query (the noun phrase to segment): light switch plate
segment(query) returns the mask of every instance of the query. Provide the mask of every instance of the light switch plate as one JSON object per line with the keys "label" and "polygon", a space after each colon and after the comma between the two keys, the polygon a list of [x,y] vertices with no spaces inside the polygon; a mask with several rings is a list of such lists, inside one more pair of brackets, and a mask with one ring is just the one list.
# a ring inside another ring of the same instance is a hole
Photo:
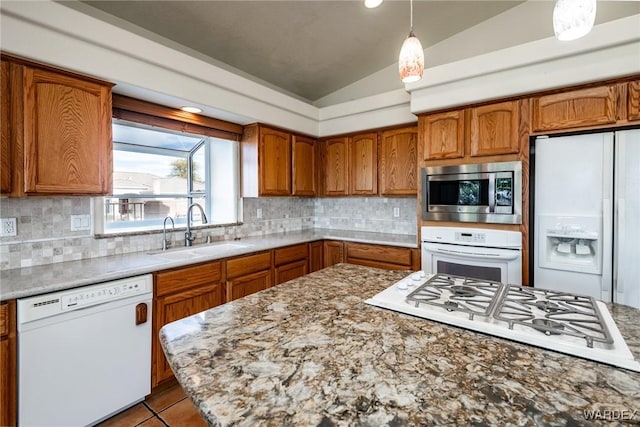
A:
{"label": "light switch plate", "polygon": [[397,218],[400,216],[400,209],[398,207],[394,207],[393,210],[393,215],[396,219]]}
{"label": "light switch plate", "polygon": [[91,226],[90,221],[90,215],[70,215],[70,225],[71,231],[85,231],[90,230]]}
{"label": "light switch plate", "polygon": [[4,237],[17,236],[17,222],[16,218],[1,218],[1,223],[0,236]]}

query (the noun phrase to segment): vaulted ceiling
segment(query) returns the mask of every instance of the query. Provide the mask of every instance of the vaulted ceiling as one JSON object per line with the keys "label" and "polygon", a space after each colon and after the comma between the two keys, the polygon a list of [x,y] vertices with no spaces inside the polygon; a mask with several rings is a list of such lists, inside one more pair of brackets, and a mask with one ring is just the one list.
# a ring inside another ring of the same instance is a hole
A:
{"label": "vaulted ceiling", "polygon": [[[63,3],[124,28],[191,54],[306,101],[313,102],[396,62],[400,47],[409,30],[409,1],[387,0],[377,9],[366,9],[361,0],[323,1],[314,0],[284,1],[116,1],[118,0]],[[452,36],[519,5],[523,1],[441,1],[415,0],[414,5],[414,29],[425,49]],[[518,29],[515,23],[513,28],[503,28],[505,37]],[[545,7],[552,12],[553,2],[547,1]],[[629,14],[626,10],[613,16]]]}

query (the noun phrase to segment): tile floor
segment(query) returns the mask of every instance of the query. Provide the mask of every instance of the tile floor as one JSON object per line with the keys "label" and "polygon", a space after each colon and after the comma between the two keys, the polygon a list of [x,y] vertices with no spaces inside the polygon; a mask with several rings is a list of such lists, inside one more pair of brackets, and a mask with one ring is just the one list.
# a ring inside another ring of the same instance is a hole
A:
{"label": "tile floor", "polygon": [[105,421],[99,424],[98,427],[196,427],[207,425],[198,412],[196,408],[185,394],[179,385],[176,384],[172,387],[154,394],[145,400]]}

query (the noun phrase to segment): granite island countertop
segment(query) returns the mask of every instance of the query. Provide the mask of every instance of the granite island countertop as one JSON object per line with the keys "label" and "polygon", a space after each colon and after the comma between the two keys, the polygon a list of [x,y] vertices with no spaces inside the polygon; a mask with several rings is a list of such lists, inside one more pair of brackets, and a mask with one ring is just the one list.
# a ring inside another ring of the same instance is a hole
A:
{"label": "granite island countertop", "polygon": [[[167,325],[160,332],[161,343],[179,382],[211,426],[291,425],[372,425],[589,425],[603,421],[586,421],[584,411],[620,411],[640,423],[640,374],[630,371],[370,306],[363,302],[405,276],[407,272],[389,271],[346,264],[340,264]],[[640,310],[611,303],[610,311],[634,356],[640,358]]]}
{"label": "granite island countertop", "polygon": [[[341,230],[311,229],[302,231],[271,234],[257,237],[244,238],[238,241],[218,241],[208,245],[195,245],[189,248],[176,248],[163,253],[159,249],[155,251],[133,253],[21,268],[0,271],[0,301],[58,291],[119,279],[192,264],[239,256],[261,251],[297,244],[327,239],[415,248],[419,247],[416,236],[369,232]],[[170,256],[185,251],[211,247],[230,243],[238,244],[245,247],[228,248],[202,256],[169,258]]]}

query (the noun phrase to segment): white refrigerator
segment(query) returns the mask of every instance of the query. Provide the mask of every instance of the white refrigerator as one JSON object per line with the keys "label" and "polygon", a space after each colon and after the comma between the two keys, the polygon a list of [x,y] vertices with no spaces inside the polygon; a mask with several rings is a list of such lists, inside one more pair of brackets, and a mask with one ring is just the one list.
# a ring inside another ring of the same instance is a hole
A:
{"label": "white refrigerator", "polygon": [[622,131],[551,137],[537,137],[532,147],[531,164],[532,168],[533,238],[532,262],[534,287],[552,289],[590,296],[605,301],[611,301],[640,308],[640,129]]}

